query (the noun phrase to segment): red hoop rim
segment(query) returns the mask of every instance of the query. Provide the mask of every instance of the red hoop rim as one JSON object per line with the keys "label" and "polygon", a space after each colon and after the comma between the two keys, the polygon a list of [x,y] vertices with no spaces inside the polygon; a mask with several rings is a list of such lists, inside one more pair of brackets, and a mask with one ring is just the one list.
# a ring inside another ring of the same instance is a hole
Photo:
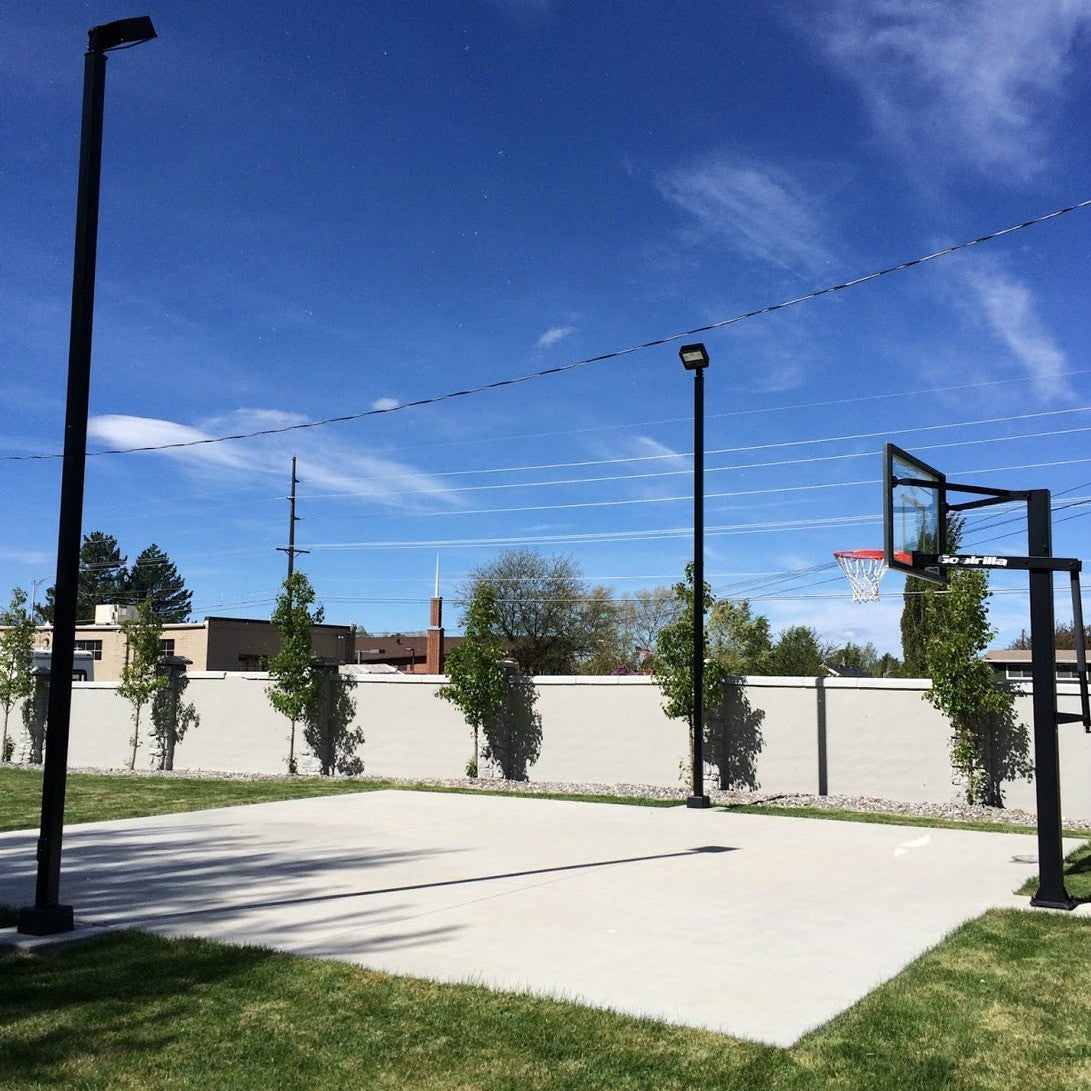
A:
{"label": "red hoop rim", "polygon": [[[834,551],[835,558],[845,557],[849,559],[866,560],[885,560],[885,554],[883,550],[873,549],[852,549]],[[904,564],[911,564],[911,558],[907,552],[895,552],[894,558]]]}

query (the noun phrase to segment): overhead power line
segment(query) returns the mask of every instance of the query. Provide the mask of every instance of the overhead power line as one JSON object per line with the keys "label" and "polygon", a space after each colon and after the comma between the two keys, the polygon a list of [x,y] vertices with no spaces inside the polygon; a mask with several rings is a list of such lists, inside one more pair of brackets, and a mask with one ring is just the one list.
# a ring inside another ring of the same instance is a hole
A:
{"label": "overhead power line", "polygon": [[[967,249],[1046,222],[1091,205],[1090,198],[1025,221],[840,283],[817,289],[800,296],[769,305],[709,324],[555,367],[542,369],[522,375],[381,408],[278,427],[170,443],[88,452],[88,456],[118,455],[198,447],[323,427],[440,403],[571,371],[588,365],[616,359],[652,348],[698,336],[854,287]],[[0,456],[0,461],[30,461],[62,458],[62,453]]]}

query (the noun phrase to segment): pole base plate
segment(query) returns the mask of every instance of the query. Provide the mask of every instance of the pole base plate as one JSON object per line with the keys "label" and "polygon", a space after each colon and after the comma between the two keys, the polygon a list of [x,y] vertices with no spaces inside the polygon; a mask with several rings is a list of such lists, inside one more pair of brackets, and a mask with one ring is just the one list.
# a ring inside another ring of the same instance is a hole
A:
{"label": "pole base plate", "polygon": [[17,932],[24,935],[44,936],[73,931],[74,927],[73,907],[58,904],[41,909],[34,907],[22,908],[19,913],[17,925]]}
{"label": "pole base plate", "polygon": [[1044,897],[1037,894],[1031,898],[1030,903],[1033,907],[1047,908],[1071,911],[1081,904],[1081,900],[1071,897],[1066,891],[1062,891],[1062,896],[1056,897]]}
{"label": "pole base plate", "polygon": [[694,795],[687,798],[686,803],[687,808],[698,809],[704,809],[712,807],[709,797],[705,795]]}

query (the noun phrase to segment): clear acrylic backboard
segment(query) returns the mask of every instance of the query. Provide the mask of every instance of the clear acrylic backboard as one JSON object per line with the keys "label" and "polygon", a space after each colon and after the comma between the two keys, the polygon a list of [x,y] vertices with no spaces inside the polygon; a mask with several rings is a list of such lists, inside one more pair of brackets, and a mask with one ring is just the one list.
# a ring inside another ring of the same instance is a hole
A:
{"label": "clear acrylic backboard", "polygon": [[884,551],[886,564],[890,568],[939,585],[946,585],[946,576],[936,564],[926,565],[917,555],[932,558],[946,551],[946,476],[892,443],[884,445]]}

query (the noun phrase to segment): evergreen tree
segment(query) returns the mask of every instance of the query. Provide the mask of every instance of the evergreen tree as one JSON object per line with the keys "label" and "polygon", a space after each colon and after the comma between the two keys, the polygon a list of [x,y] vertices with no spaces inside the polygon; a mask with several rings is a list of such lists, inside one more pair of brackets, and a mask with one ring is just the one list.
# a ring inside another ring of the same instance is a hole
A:
{"label": "evergreen tree", "polygon": [[126,592],[128,601],[142,601],[146,598],[151,598],[154,610],[162,622],[184,622],[188,620],[191,612],[192,592],[188,590],[175,565],[166,553],[153,543],[141,552],[134,562],[128,575]]}
{"label": "evergreen tree", "polygon": [[785,629],[780,635],[767,659],[766,670],[769,675],[789,677],[819,677],[825,675],[825,662],[830,650],[822,643],[814,628],[796,625]]}
{"label": "evergreen tree", "polygon": [[[96,606],[106,604],[137,605],[150,596],[155,611],[162,622],[184,622],[190,617],[192,597],[176,567],[167,554],[154,543],[142,551],[129,568],[116,540],[112,535],[96,531],[85,536],[81,547],[79,580],[77,598],[77,621],[88,622],[93,620]],[[54,620],[55,588],[50,586],[45,593],[45,602],[36,608],[37,620],[50,623]]]}
{"label": "evergreen tree", "polygon": [[[129,581],[126,559],[121,553],[116,537],[96,531],[84,536],[80,553],[76,616],[77,622],[93,621],[96,605],[129,602],[127,592]],[[46,591],[44,604],[37,608],[39,619],[51,623],[54,619],[55,587],[51,586]]]}

